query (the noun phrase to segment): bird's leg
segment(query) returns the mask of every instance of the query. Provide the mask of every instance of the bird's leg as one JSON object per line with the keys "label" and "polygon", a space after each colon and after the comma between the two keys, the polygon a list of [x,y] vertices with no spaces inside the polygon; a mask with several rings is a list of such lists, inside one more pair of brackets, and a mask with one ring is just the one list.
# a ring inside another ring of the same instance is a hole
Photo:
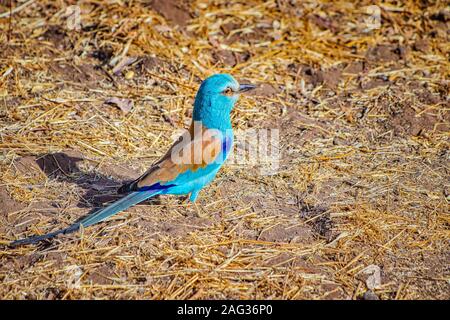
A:
{"label": "bird's leg", "polygon": [[186,208],[185,209],[185,214],[186,216],[193,215],[199,215],[198,210],[198,209],[195,204],[191,202],[190,197],[191,196],[187,195],[180,199],[179,204]]}
{"label": "bird's leg", "polygon": [[200,190],[195,190],[197,191],[193,191],[188,195],[181,200],[181,203],[187,205],[191,203],[195,203],[196,200],[198,196]]}
{"label": "bird's leg", "polygon": [[192,191],[189,198],[190,202],[194,203],[196,200],[200,191],[201,190],[196,190]]}
{"label": "bird's leg", "polygon": [[197,216],[203,218],[204,216],[204,215],[201,209],[195,202],[198,197],[199,193],[201,189],[196,189],[198,190],[193,190],[190,195],[189,199],[190,201],[193,205],[194,206],[197,213]]}
{"label": "bird's leg", "polygon": [[186,205],[186,209],[190,212],[192,212],[198,216],[199,217],[203,217],[201,210],[199,206],[197,206],[195,202],[197,198],[200,191],[201,190],[195,190],[193,191],[181,201],[181,204]]}

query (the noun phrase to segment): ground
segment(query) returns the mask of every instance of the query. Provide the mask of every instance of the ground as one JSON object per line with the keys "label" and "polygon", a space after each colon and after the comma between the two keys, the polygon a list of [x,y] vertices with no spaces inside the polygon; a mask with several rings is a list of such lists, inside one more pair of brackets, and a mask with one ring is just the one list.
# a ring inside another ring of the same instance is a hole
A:
{"label": "ground", "polygon": [[[178,1],[82,1],[77,8],[77,1],[11,1],[0,1],[0,299],[222,299],[450,299],[449,203],[449,32],[450,14],[443,1],[381,2],[368,10],[371,1],[346,2],[342,1]],[[189,125],[194,95],[202,79],[216,72],[229,72],[240,81],[260,84],[252,95],[242,96],[232,115],[235,129],[279,129],[280,168],[270,175],[262,174],[261,165],[225,165],[213,184],[203,190],[196,204],[188,204],[178,197],[163,196],[133,207],[102,224],[34,246],[8,247],[10,241],[36,234],[42,234],[65,227],[84,215],[119,197],[114,192],[121,182],[137,177],[166,151],[178,129]]]}

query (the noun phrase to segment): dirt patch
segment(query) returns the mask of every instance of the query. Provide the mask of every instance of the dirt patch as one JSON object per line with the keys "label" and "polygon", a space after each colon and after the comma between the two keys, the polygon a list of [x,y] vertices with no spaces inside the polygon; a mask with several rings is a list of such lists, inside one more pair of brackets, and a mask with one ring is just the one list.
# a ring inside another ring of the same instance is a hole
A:
{"label": "dirt patch", "polygon": [[336,89],[341,80],[342,71],[341,68],[340,68],[334,67],[336,68],[331,68],[326,70],[322,72],[323,82],[326,86],[332,89]]}
{"label": "dirt patch", "polygon": [[71,42],[69,37],[67,37],[67,34],[65,29],[58,25],[52,25],[48,27],[48,28],[42,35],[39,39],[42,40],[50,42],[54,45],[53,46],[59,50],[71,49],[73,46]]}
{"label": "dirt patch", "polygon": [[[312,141],[317,138],[323,138],[326,134],[327,131],[331,129],[324,123],[315,119],[308,117],[303,114],[289,110],[283,119],[279,120],[278,126],[284,128],[289,128],[288,130],[284,130],[284,136],[283,138],[287,141],[295,140],[300,147]],[[283,156],[289,157],[289,152]]]}
{"label": "dirt patch", "polygon": [[181,26],[182,27],[186,26],[187,23],[192,17],[189,11],[190,2],[175,0],[153,0],[149,4],[153,9],[175,25]]}
{"label": "dirt patch", "polygon": [[265,83],[261,83],[263,84],[256,84],[257,86],[257,88],[251,91],[250,91],[248,95],[253,96],[262,96],[273,97],[279,93],[280,91],[280,89],[273,85]]}
{"label": "dirt patch", "polygon": [[37,157],[35,156],[26,156],[17,159],[13,162],[13,166],[14,168],[17,172],[26,176],[38,177],[45,173],[42,171],[40,166],[36,163]]}
{"label": "dirt patch", "polygon": [[[45,155],[34,160],[39,167],[47,176],[52,177],[63,175],[66,176],[80,171],[77,163],[84,161],[82,154],[76,151],[67,151],[63,153],[57,153],[53,154]],[[28,163],[31,159],[27,160]],[[22,161],[18,162],[22,164]]]}
{"label": "dirt patch", "polygon": [[366,70],[364,61],[356,61],[350,63],[345,67],[343,71],[344,73],[355,74],[360,74],[364,72]]}
{"label": "dirt patch", "polygon": [[392,62],[400,60],[405,60],[407,56],[407,51],[405,47],[397,45],[377,45],[372,47],[367,50],[366,57],[367,61],[380,62]]}
{"label": "dirt patch", "polygon": [[448,132],[450,129],[449,123],[440,123],[439,119],[435,116],[427,114],[423,114],[417,117],[417,113],[413,108],[405,107],[401,112],[397,113],[391,113],[391,124],[395,134],[402,135],[407,134],[415,136],[421,135],[422,133],[434,131],[439,132]]}
{"label": "dirt patch", "polygon": [[212,56],[214,60],[214,62],[219,62],[224,65],[234,67],[237,63],[237,61],[236,54],[229,50],[218,50],[214,52]]}
{"label": "dirt patch", "polygon": [[6,216],[10,213],[16,212],[25,208],[25,204],[18,202],[11,198],[8,192],[6,187],[2,186],[0,186],[0,214]]}
{"label": "dirt patch", "polygon": [[264,241],[283,242],[288,242],[307,243],[312,240],[310,228],[303,226],[290,226],[276,225],[276,226],[264,231],[260,234],[259,239]]}
{"label": "dirt patch", "polygon": [[195,230],[199,230],[208,227],[212,225],[213,221],[206,218],[196,217],[185,217],[187,218],[178,219],[168,222],[163,223],[162,225],[158,227],[158,230],[161,230],[163,235],[169,235],[173,237],[178,237],[183,236]]}
{"label": "dirt patch", "polygon": [[340,67],[335,67],[323,70],[319,69],[309,65],[300,65],[292,64],[288,66],[292,73],[296,72],[295,73],[300,76],[298,77],[304,80],[306,84],[312,85],[312,87],[316,87],[322,84],[327,87],[331,89],[335,89],[337,87],[341,80],[342,71]]}
{"label": "dirt patch", "polygon": [[142,174],[137,171],[132,169],[130,166],[124,165],[102,164],[98,169],[100,173],[104,174],[105,176],[110,177],[114,179],[126,181],[129,180],[133,180],[137,178]]}
{"label": "dirt patch", "polygon": [[269,35],[266,31],[270,29],[272,32],[273,28],[273,25],[262,22],[258,23],[258,26],[249,30],[241,30],[240,25],[233,22],[229,22],[221,25],[220,32],[223,37],[217,38],[210,38],[210,43],[211,41],[215,47],[220,41],[227,45],[232,45],[237,43],[241,43],[254,44],[262,40],[266,41],[275,40],[279,40],[281,37],[280,31],[276,30]]}
{"label": "dirt patch", "polygon": [[141,70],[141,72],[149,71],[152,72],[161,72],[164,70],[168,69],[168,68],[174,71],[176,70],[176,68],[166,60],[156,56],[145,56],[140,58],[138,63],[136,65],[136,69]]}
{"label": "dirt patch", "polygon": [[105,75],[98,70],[94,65],[90,64],[84,64],[77,66],[67,63],[53,63],[49,66],[52,71],[52,74],[57,75],[61,79],[67,81],[74,82],[82,84],[92,84],[105,79]]}
{"label": "dirt patch", "polygon": [[387,78],[383,77],[379,77],[381,78],[370,79],[370,78],[365,81],[362,81],[361,84],[361,88],[364,90],[368,90],[383,86],[388,86],[390,83]]}
{"label": "dirt patch", "polygon": [[[233,67],[237,65],[245,62],[249,60],[251,55],[247,52],[234,52],[229,50],[225,50],[219,49],[221,50],[216,50],[212,51],[212,55],[213,63],[217,63],[224,66],[229,67]],[[214,46],[218,48],[218,43],[215,43]]]}
{"label": "dirt patch", "polygon": [[90,270],[89,274],[87,277],[87,281],[91,282],[92,284],[103,285],[110,285],[114,283],[114,278],[116,277],[112,271],[113,270],[113,266],[109,263],[105,263],[105,264],[96,268],[92,270]]}
{"label": "dirt patch", "polygon": [[312,226],[312,230],[318,235],[325,238],[327,241],[331,241],[332,235],[333,223],[331,219],[328,211],[326,207],[320,206],[311,206],[301,202],[300,205],[300,214],[301,218],[306,219],[307,223]]}
{"label": "dirt patch", "polygon": [[339,30],[338,20],[334,18],[327,16],[323,14],[322,15],[314,14],[310,14],[308,17],[309,22],[318,27],[319,29],[324,30],[329,30],[334,33],[338,32]]}
{"label": "dirt patch", "polygon": [[[78,189],[82,196],[77,206],[83,208],[95,205],[101,206],[111,201],[119,199],[116,193],[117,188],[124,182],[133,180],[141,174],[126,165],[113,165],[104,163],[99,166],[94,162],[87,160],[80,152],[68,150],[60,153],[47,154],[39,157],[28,156],[17,159],[14,163],[16,170],[16,174],[20,174],[30,178],[41,179],[46,177],[59,183],[68,183]],[[51,208],[50,203],[40,203],[48,208],[46,212],[57,212],[57,209]],[[39,207],[38,203],[33,205]]]}
{"label": "dirt patch", "polygon": [[[44,155],[39,157],[31,156],[22,157],[14,161],[14,165],[21,174],[36,176],[44,174],[51,178],[69,177],[74,174],[88,174],[88,172],[84,172],[83,166],[91,164],[91,165],[96,164],[85,159],[82,153],[72,150],[65,150],[67,151]],[[106,163],[102,163],[97,169],[99,173],[111,178],[119,180],[130,180],[136,178],[140,175],[137,171],[125,165],[114,165]]]}
{"label": "dirt patch", "polygon": [[[450,128],[450,116],[449,112],[444,110],[440,112],[440,107],[431,108],[433,105],[436,106],[440,100],[438,96],[432,95],[429,91],[422,88],[415,88],[414,91],[418,100],[426,106],[420,110],[411,107],[412,101],[399,98],[394,98],[382,95],[379,100],[379,110],[383,110],[388,115],[387,119],[378,121],[383,125],[386,130],[393,130],[395,134],[400,136],[409,135],[417,136],[423,134],[441,132],[447,132]],[[430,111],[426,113],[426,109],[430,107]],[[399,93],[399,96],[402,97],[403,93]]]}
{"label": "dirt patch", "polygon": [[423,52],[424,53],[428,53],[430,49],[430,45],[428,40],[426,39],[418,39],[420,40],[416,40],[413,46],[413,49],[417,51]]}

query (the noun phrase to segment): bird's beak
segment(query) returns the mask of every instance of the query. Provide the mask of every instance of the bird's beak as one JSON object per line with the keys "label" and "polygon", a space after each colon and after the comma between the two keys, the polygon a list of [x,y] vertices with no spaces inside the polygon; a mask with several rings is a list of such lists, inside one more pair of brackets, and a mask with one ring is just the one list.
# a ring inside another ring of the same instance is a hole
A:
{"label": "bird's beak", "polygon": [[240,84],[239,88],[238,93],[242,93],[245,92],[255,89],[257,86],[256,85],[248,84]]}

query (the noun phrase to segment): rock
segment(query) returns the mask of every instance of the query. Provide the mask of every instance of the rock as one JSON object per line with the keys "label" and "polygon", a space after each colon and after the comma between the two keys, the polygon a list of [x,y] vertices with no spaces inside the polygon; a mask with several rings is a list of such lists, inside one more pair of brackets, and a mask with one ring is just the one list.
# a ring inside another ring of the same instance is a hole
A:
{"label": "rock", "polygon": [[372,290],[380,287],[381,285],[381,270],[379,266],[373,264],[368,266],[359,272],[358,273],[359,277],[360,276],[361,280],[365,281],[366,285],[369,290]]}
{"label": "rock", "polygon": [[369,290],[365,292],[363,296],[363,300],[380,300],[380,299],[375,293],[370,290]]}

